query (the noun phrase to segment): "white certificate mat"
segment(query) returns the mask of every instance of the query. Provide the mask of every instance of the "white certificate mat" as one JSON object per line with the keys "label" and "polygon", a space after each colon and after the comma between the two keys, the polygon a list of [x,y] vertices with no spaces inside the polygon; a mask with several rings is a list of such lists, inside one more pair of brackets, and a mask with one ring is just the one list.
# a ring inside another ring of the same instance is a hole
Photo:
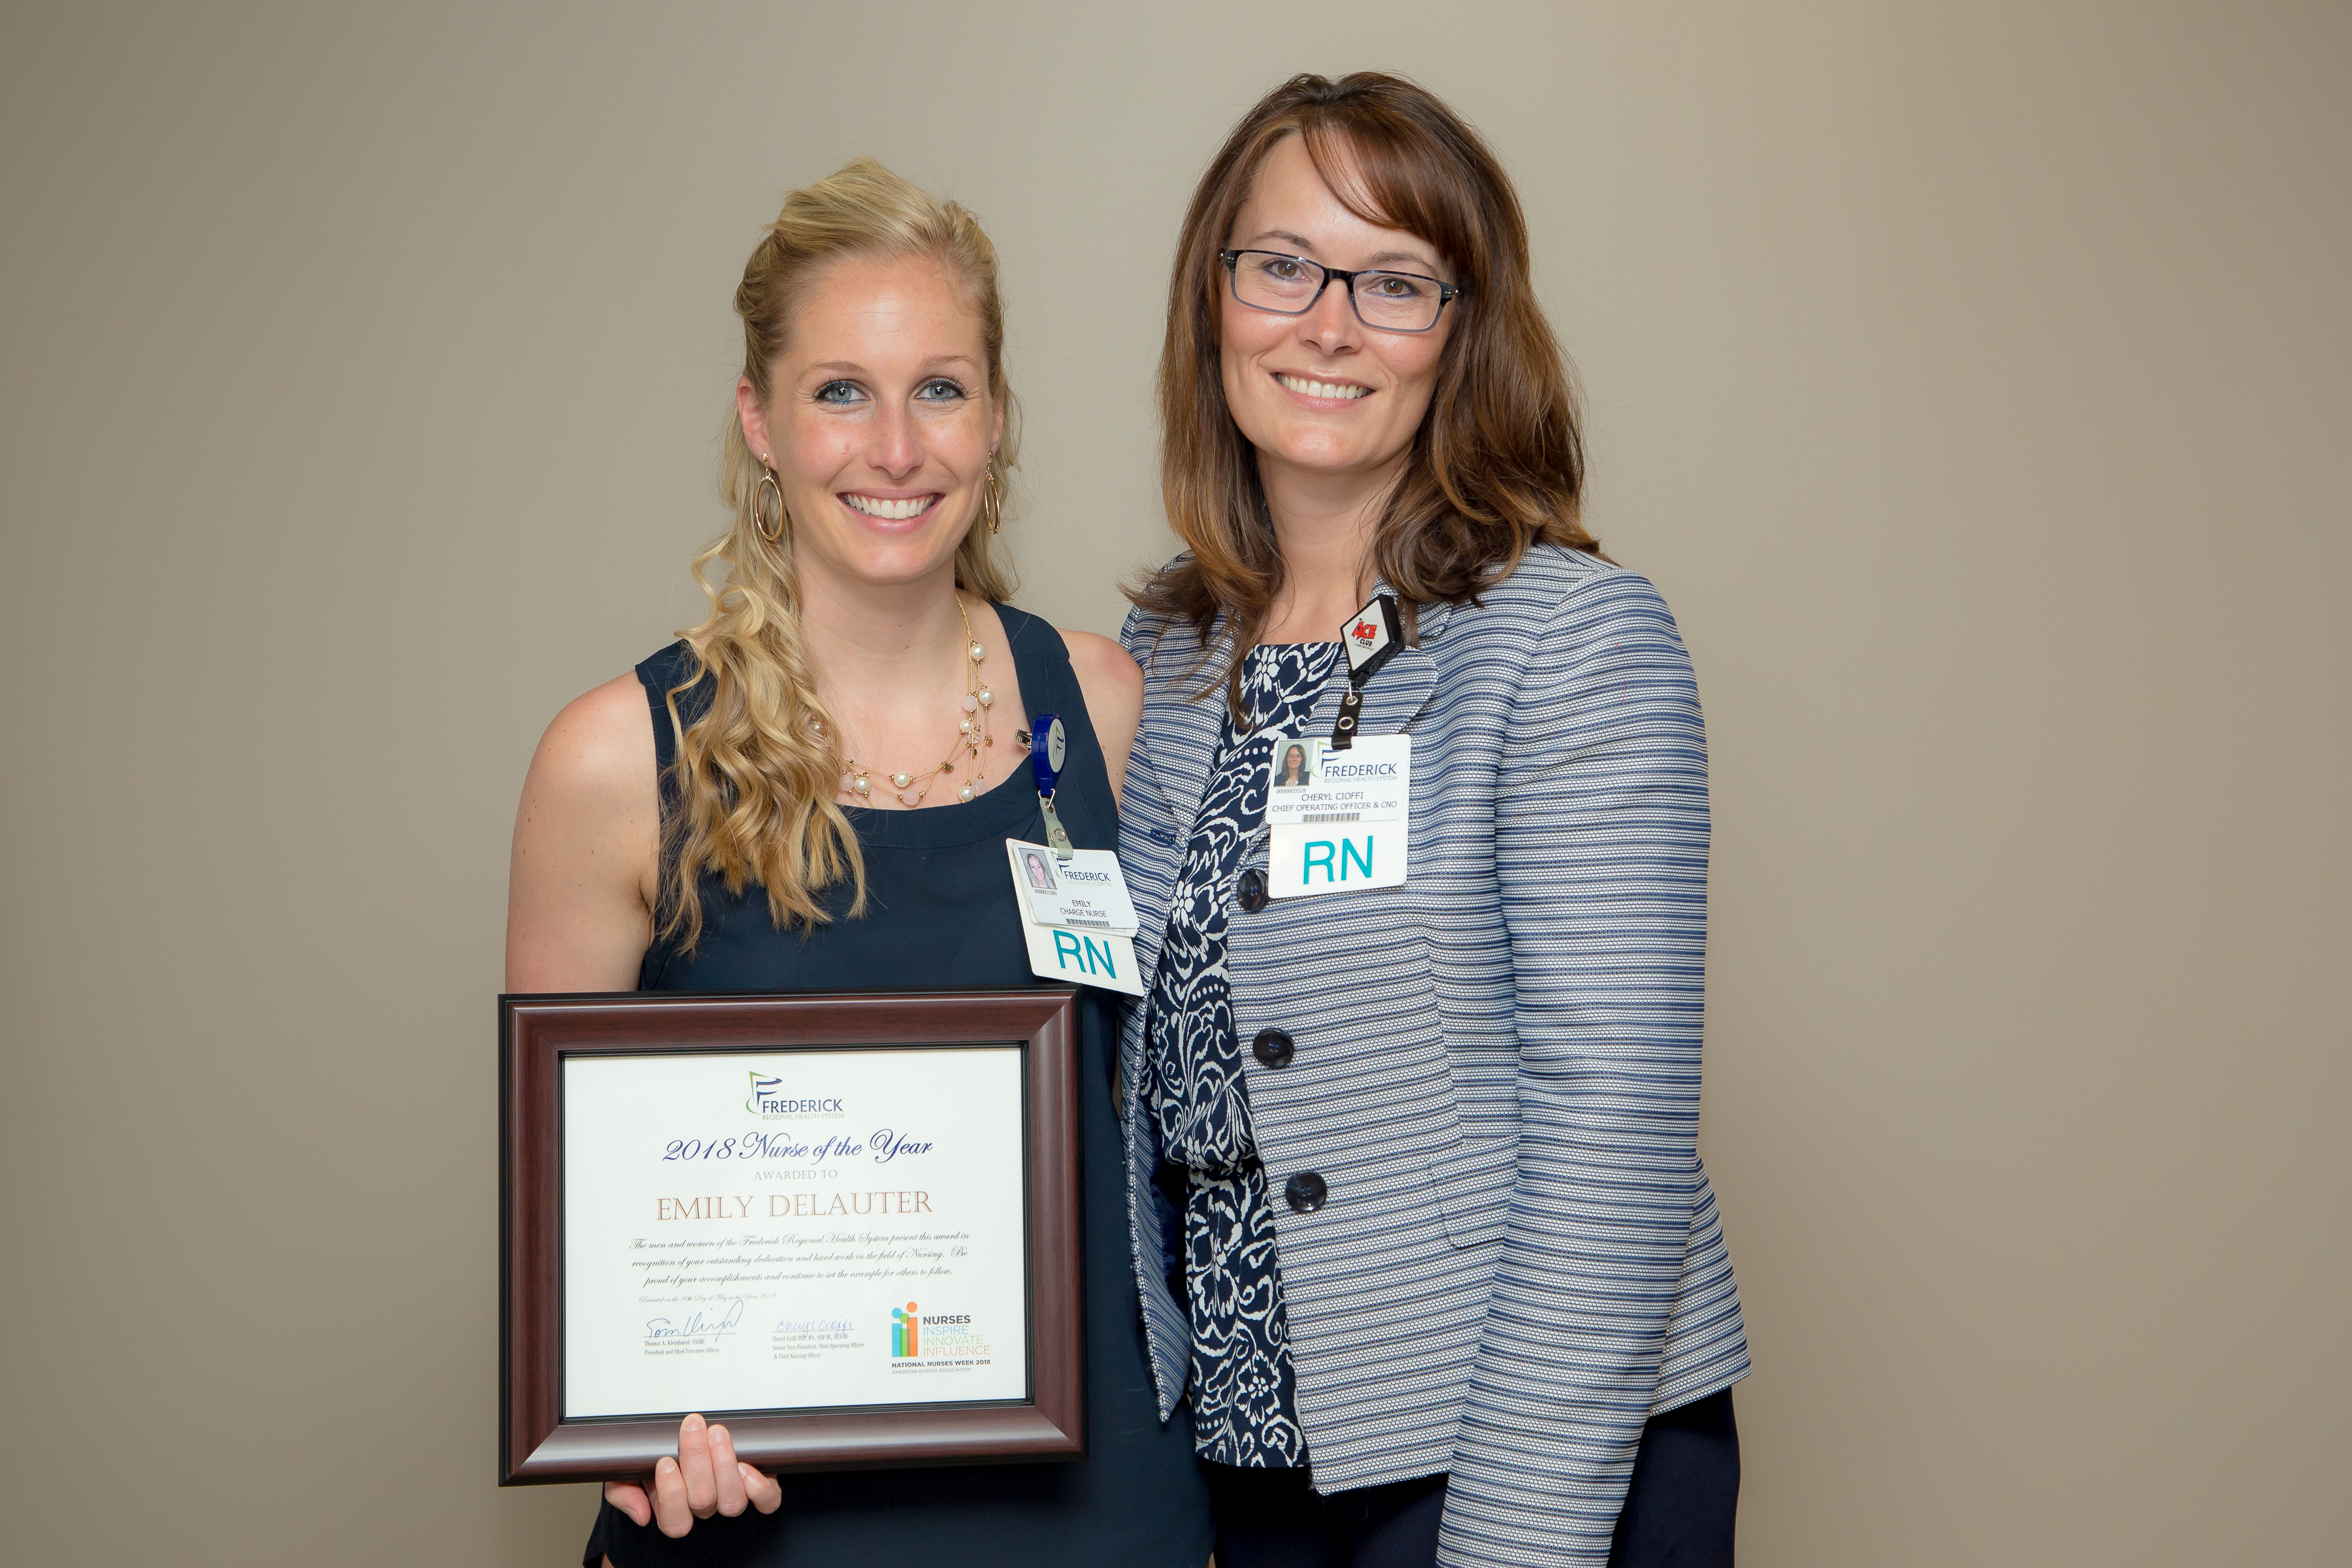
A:
{"label": "white certificate mat", "polygon": [[1011,1045],[567,1057],[562,1060],[562,1412],[564,1418],[1028,1398],[1023,1049]]}

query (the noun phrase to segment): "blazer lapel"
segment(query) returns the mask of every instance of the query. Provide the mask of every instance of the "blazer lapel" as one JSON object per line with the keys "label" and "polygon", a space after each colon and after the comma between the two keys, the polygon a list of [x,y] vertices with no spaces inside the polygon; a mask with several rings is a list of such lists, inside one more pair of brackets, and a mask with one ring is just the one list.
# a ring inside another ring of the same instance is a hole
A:
{"label": "blazer lapel", "polygon": [[[1435,659],[1423,647],[1410,647],[1400,649],[1365,685],[1357,733],[1364,737],[1406,732],[1433,694],[1437,674]],[[1339,712],[1335,691],[1329,720],[1336,721]]]}
{"label": "blazer lapel", "polygon": [[[1141,729],[1152,772],[1169,801],[1181,837],[1189,835],[1205,793],[1224,715],[1224,683],[1217,678],[1230,654],[1232,638],[1222,617],[1213,632],[1205,660],[1192,628],[1178,622],[1166,626],[1146,668],[1146,689]],[[1211,687],[1204,694],[1200,689],[1205,680]]]}
{"label": "blazer lapel", "polygon": [[[1224,684],[1217,676],[1230,658],[1233,637],[1223,616],[1213,630],[1205,660],[1189,626],[1167,625],[1148,665],[1142,730],[1152,772],[1168,798],[1181,834],[1189,834],[1203,798],[1224,719]],[[1433,695],[1438,671],[1427,645],[1443,634],[1455,606],[1439,604],[1423,606],[1417,617],[1416,642],[1399,649],[1366,686],[1358,733],[1370,735],[1407,731]],[[1328,735],[1336,719],[1345,679],[1330,680],[1317,704],[1314,734]],[[1199,690],[1204,679],[1213,683],[1204,694]]]}

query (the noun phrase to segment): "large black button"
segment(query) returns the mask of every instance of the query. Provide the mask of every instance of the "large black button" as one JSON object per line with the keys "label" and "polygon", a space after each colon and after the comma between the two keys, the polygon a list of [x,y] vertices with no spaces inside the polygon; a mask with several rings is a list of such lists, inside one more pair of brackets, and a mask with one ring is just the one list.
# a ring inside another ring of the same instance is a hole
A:
{"label": "large black button", "polygon": [[1328,1195],[1327,1184],[1319,1174],[1310,1171],[1292,1175],[1286,1184],[1285,1197],[1294,1210],[1302,1214],[1315,1212],[1325,1205]]}
{"label": "large black button", "polygon": [[1266,879],[1262,872],[1254,868],[1244,871],[1239,879],[1238,890],[1240,907],[1246,912],[1256,912],[1265,907],[1268,899]]}
{"label": "large black button", "polygon": [[1295,1041],[1287,1033],[1276,1028],[1266,1028],[1257,1033],[1253,1043],[1253,1050],[1258,1060],[1267,1068],[1279,1068],[1288,1066],[1295,1057]]}

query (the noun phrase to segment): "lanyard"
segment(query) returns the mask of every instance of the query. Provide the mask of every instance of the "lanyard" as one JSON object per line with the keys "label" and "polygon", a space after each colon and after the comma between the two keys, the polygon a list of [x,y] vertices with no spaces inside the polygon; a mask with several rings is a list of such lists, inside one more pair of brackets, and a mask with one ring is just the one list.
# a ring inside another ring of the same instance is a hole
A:
{"label": "lanyard", "polygon": [[1349,619],[1340,635],[1349,665],[1349,681],[1328,745],[1329,750],[1345,751],[1352,746],[1360,716],[1364,686],[1402,645],[1401,620],[1396,598],[1381,592]]}
{"label": "lanyard", "polygon": [[1030,733],[1031,766],[1038,791],[1047,841],[1058,860],[1071,860],[1076,854],[1074,847],[1053,806],[1057,781],[1066,761],[1066,742],[1064,726],[1056,714],[1041,712],[1034,718]]}

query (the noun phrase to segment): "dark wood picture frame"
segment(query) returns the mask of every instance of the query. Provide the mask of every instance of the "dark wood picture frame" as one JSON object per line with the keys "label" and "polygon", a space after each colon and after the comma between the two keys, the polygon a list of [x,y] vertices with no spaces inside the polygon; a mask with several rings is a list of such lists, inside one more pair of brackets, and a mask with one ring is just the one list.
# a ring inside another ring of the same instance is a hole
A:
{"label": "dark wood picture frame", "polygon": [[678,1416],[564,1418],[562,1401],[562,1061],[569,1056],[1017,1044],[1024,1048],[1029,1397],[1023,1400],[722,1413],[739,1457],[764,1469],[856,1468],[1083,1457],[1084,1371],[1076,993],[1068,987],[1026,989],[782,994],[641,993],[500,996],[501,1362],[500,1485],[645,1478],[659,1457],[675,1453]]}

